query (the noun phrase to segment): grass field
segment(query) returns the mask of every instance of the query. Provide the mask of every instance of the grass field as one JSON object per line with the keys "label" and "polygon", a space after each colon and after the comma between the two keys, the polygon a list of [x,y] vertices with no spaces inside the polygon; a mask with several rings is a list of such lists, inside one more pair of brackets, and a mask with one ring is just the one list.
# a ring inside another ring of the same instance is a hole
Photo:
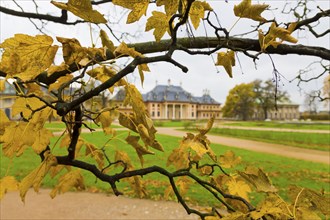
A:
{"label": "grass field", "polygon": [[329,151],[330,145],[330,133],[326,134],[310,133],[287,132],[269,131],[244,130],[237,129],[219,128],[214,128],[210,130],[210,134],[220,135],[233,137],[238,138],[254,140],[272,143],[281,144],[303,148],[321,150],[325,151]]}
{"label": "grass field", "polygon": [[[286,187],[291,184],[314,189],[319,191],[323,189],[327,192],[330,193],[329,178],[329,168],[327,165],[304,161],[266,154],[253,152],[248,151],[215,144],[211,146],[217,155],[222,154],[228,150],[232,150],[237,155],[243,157],[243,162],[237,169],[242,169],[246,166],[260,167],[269,175],[275,185],[281,189],[279,193],[286,198]],[[127,131],[118,131],[118,137],[112,140],[107,143],[110,137],[100,132],[96,132],[92,134],[83,134],[84,139],[100,147],[105,146],[106,152],[109,157],[112,161],[115,150],[122,150],[127,152],[136,168],[140,168],[141,166],[134,149],[123,142],[127,134]],[[22,157],[10,159],[1,156],[1,177],[6,174],[13,175],[21,179],[37,166],[40,162],[40,158],[33,153],[31,149],[27,149],[25,154]],[[165,152],[159,152],[155,151],[155,155],[145,155],[145,167],[155,164],[162,167],[166,167],[166,159],[171,152],[179,143],[179,138],[172,137],[161,135],[156,136],[160,142],[164,146]],[[166,178],[157,174],[153,174],[142,178],[147,182],[147,186],[151,191],[149,197],[155,199],[161,199],[166,186],[167,180]],[[208,194],[200,193],[200,189],[193,183],[187,195],[191,202],[198,201],[199,204],[203,205],[215,202],[214,200],[210,200]],[[92,175],[83,170],[86,184],[89,188],[94,189],[94,186],[103,191],[109,191],[109,185],[96,180]],[[67,151],[64,149],[59,149],[58,146],[53,147],[53,143],[57,140],[53,137],[52,144],[53,152],[58,155],[63,155]],[[45,187],[51,187],[55,185],[56,181],[47,176],[42,186]],[[123,181],[118,184],[118,188],[123,191],[127,190],[127,183]],[[254,201],[259,199],[254,195]],[[227,169],[228,173],[234,170]],[[174,170],[173,166],[168,169]],[[81,159],[84,159],[82,155]],[[91,161],[91,159],[85,159]]]}

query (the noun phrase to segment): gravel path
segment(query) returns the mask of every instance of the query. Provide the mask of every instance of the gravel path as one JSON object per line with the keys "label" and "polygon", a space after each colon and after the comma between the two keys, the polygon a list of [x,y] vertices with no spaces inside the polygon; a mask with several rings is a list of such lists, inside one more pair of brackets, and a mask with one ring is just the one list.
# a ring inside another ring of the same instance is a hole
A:
{"label": "gravel path", "polygon": [[18,192],[11,192],[6,194],[0,204],[0,220],[11,219],[18,219],[33,220],[37,219],[42,220],[51,219],[55,220],[64,219],[68,220],[89,219],[140,219],[198,219],[198,216],[194,215],[188,215],[184,209],[179,203],[166,201],[154,201],[142,199],[134,199],[121,196],[117,197],[112,195],[108,196],[106,194],[81,192],[80,193],[68,192],[51,199],[49,195],[50,190],[43,189],[37,194],[31,188],[26,197],[25,205],[22,203]]}

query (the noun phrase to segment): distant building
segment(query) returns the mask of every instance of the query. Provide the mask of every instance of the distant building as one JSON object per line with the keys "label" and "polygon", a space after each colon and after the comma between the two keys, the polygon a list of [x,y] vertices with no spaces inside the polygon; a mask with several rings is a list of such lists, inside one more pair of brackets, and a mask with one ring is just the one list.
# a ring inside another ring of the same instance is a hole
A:
{"label": "distant building", "polygon": [[[204,90],[204,95],[200,97],[195,97],[190,93],[184,90],[181,86],[177,86],[171,85],[169,80],[168,85],[156,85],[152,90],[147,93],[142,95],[144,101],[147,109],[152,119],[156,119],[183,120],[187,119],[191,120],[198,119],[206,119],[210,118],[213,113],[217,119],[221,119],[221,104],[213,99],[209,94],[208,90]],[[115,96],[112,100],[113,104],[118,105],[120,110],[124,112],[131,112],[131,106],[123,106],[122,103],[125,97],[125,90],[121,89]]]}
{"label": "distant building", "polygon": [[16,97],[16,91],[13,85],[8,83],[9,82],[5,82],[5,86],[4,90],[0,92],[0,109],[5,112],[5,113],[8,118],[12,118],[12,105],[14,104]]}
{"label": "distant building", "polygon": [[[299,119],[300,115],[299,108],[299,106],[300,105],[289,102],[278,102],[277,105],[277,110],[275,109],[268,111],[267,116],[268,118],[266,119],[277,120],[294,120]],[[253,117],[254,120],[261,120],[265,119],[264,114],[264,112],[260,109],[256,109],[254,114]]]}

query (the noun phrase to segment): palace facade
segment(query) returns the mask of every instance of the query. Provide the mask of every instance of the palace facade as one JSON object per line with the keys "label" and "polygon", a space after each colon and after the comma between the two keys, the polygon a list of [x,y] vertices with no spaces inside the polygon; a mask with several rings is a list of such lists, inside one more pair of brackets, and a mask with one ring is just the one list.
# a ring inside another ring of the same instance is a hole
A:
{"label": "palace facade", "polygon": [[[212,98],[207,90],[204,90],[203,96],[199,97],[194,96],[190,93],[186,91],[180,86],[175,86],[168,83],[168,85],[156,85],[152,90],[147,93],[142,95],[146,108],[150,114],[152,119],[175,120],[187,120],[206,119],[210,118],[213,113],[217,119],[221,119],[221,104]],[[126,90],[122,89],[111,99],[112,103],[117,105],[121,111],[126,112],[132,111],[130,106],[123,106],[123,101],[125,97],[125,91]]]}

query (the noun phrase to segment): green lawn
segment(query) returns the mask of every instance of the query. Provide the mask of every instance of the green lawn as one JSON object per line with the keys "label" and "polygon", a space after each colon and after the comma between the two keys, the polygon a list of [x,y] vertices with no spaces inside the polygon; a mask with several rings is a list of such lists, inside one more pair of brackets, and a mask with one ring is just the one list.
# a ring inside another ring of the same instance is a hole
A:
{"label": "green lawn", "polygon": [[[329,183],[329,168],[327,165],[287,158],[268,154],[252,152],[215,144],[211,146],[217,155],[222,154],[228,150],[232,150],[237,155],[243,157],[243,163],[237,168],[241,169],[245,166],[259,167],[269,174],[275,186],[280,188],[280,194],[286,198],[286,187],[291,184],[314,189],[319,191],[323,189],[327,192],[330,192]],[[110,160],[113,160],[115,150],[122,150],[127,152],[136,168],[141,168],[137,155],[132,147],[122,142],[127,135],[127,131],[118,131],[118,137],[112,140],[107,143],[110,137],[100,132],[96,132],[92,134],[83,134],[84,139],[100,147],[105,146],[106,152]],[[16,176],[20,180],[32,170],[40,163],[40,158],[33,153],[31,149],[27,149],[25,154],[18,158],[9,159],[1,156],[1,177],[7,174]],[[155,155],[148,155],[144,156],[145,162],[145,167],[155,164],[164,167],[166,166],[166,160],[164,160],[179,143],[179,138],[171,137],[158,134],[157,138],[164,147],[165,152],[161,152],[155,151]],[[159,174],[153,174],[142,178],[147,182],[148,189],[151,190],[149,197],[155,199],[161,198],[167,184],[167,179]],[[187,195],[191,202],[198,201],[199,204],[203,205],[215,202],[214,200],[210,200],[208,194],[198,192],[202,190],[193,183]],[[87,187],[97,186],[101,191],[109,191],[109,185],[95,179],[90,173],[83,171]],[[55,185],[56,181],[47,176],[42,186],[45,187],[51,187]],[[127,192],[127,183],[123,181],[117,184],[119,189]],[[55,146],[53,150],[54,153],[63,155],[66,151]],[[92,161],[91,159],[87,159],[82,156],[81,159]],[[233,172],[233,170],[227,169],[226,172]],[[56,142],[56,138],[53,138],[52,143]],[[173,166],[168,169],[174,170]],[[81,150],[83,156],[84,149]],[[258,200],[258,196],[254,199]]]}
{"label": "green lawn", "polygon": [[319,130],[330,130],[330,121],[322,123],[318,122],[309,122],[311,123],[305,122],[273,122],[255,121],[251,121],[243,122],[245,121],[242,121],[238,122],[227,122],[221,123],[219,124],[236,126],[249,127],[257,127],[276,128],[296,129],[300,129]]}
{"label": "green lawn", "polygon": [[254,140],[279,144],[281,144],[303,148],[321,150],[325,151],[329,151],[330,143],[330,133],[328,134],[309,133],[289,132],[267,131],[245,130],[238,129],[218,128],[214,128],[210,130],[210,134],[220,135],[233,137],[238,138]]}

